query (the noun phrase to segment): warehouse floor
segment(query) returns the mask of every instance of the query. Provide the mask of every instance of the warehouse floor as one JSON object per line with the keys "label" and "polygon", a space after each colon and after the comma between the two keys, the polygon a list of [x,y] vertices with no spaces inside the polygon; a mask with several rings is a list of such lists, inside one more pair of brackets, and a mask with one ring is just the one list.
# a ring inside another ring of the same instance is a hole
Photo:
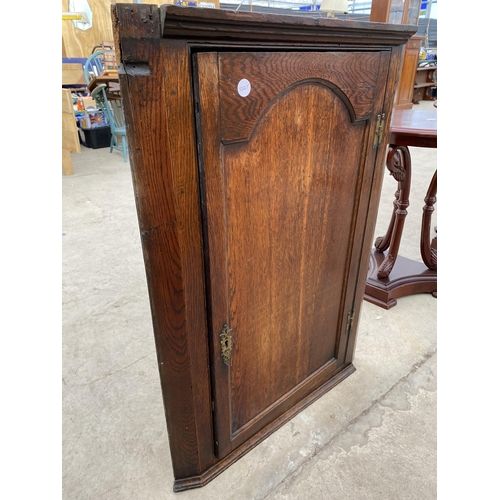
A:
{"label": "warehouse floor", "polygon": [[[364,301],[361,313],[354,364],[358,371],[295,417],[204,488],[173,494],[173,477],[162,402],[142,255],[129,165],[117,150],[110,154],[108,148],[95,150],[83,148],[81,154],[72,154],[74,175],[63,177],[63,369],[63,499],[70,500],[245,499],[346,499],[423,500],[436,498],[436,398],[437,300],[427,293],[398,299],[398,305],[387,311]],[[412,194],[400,254],[420,261],[419,240],[423,199],[437,162],[437,150],[411,148],[413,163]],[[386,173],[375,235],[383,235],[390,217],[396,182]],[[430,103],[424,103],[415,109],[428,109]]]}

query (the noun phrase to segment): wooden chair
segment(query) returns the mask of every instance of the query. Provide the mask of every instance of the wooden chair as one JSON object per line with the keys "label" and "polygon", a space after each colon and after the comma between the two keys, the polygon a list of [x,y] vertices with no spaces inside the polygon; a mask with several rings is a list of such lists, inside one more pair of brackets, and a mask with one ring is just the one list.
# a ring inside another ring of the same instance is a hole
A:
{"label": "wooden chair", "polygon": [[98,50],[93,53],[86,61],[84,67],[84,75],[87,85],[88,85],[93,78],[102,74],[104,66],[103,65],[103,50]]}
{"label": "wooden chair", "polygon": [[[112,135],[110,147],[110,152],[116,149],[122,152],[125,161],[127,161],[127,150],[126,131],[122,105],[122,100],[112,95],[108,96],[107,93],[107,87],[104,83],[96,87],[92,93],[92,97],[96,103],[102,110],[105,114],[110,124],[111,131]],[[118,137],[121,137],[121,146],[118,140]]]}
{"label": "wooden chair", "polygon": [[91,82],[94,77],[101,75],[107,72],[117,72],[116,61],[116,54],[113,48],[96,50],[100,46],[96,46],[91,56],[86,61],[84,65],[84,74],[87,85]]}

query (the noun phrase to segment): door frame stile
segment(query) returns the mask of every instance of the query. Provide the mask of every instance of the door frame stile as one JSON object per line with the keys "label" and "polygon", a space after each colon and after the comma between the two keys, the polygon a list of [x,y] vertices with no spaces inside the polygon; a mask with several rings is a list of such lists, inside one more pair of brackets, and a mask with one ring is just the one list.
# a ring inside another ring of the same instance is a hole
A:
{"label": "door frame stile", "polygon": [[[367,255],[373,242],[377,213],[384,173],[384,167],[387,150],[387,137],[394,105],[394,100],[387,99],[387,95],[393,95],[398,83],[400,67],[405,46],[393,47],[391,51],[380,51],[384,60],[381,66],[387,67],[387,79],[378,79],[378,88],[385,88],[385,92],[379,92],[380,96],[374,107],[374,117],[379,113],[385,113],[386,117],[384,130],[382,130],[380,142],[374,152],[375,156],[372,174],[370,194],[366,202],[366,224],[358,236],[361,247],[359,255]],[[369,263],[369,259],[358,266],[357,279],[353,280],[355,288],[352,309],[357,311],[350,331],[357,331],[363,300]],[[353,361],[357,337],[349,335],[345,358],[344,362],[348,364]],[[375,132],[375,119],[372,119],[372,128]]]}
{"label": "door frame stile", "polygon": [[[372,115],[365,123],[363,146],[361,156],[363,163],[360,167],[359,179],[357,185],[361,191],[356,196],[359,201],[355,206],[352,240],[353,240],[352,250],[349,255],[348,270],[346,275],[348,284],[342,314],[343,318],[341,334],[339,340],[345,348],[342,352],[345,356],[340,360],[342,365],[351,363],[353,359],[348,359],[351,337],[350,333],[355,330],[355,325],[359,316],[359,305],[357,300],[358,288],[357,284],[360,271],[360,258],[363,253],[362,241],[364,237],[367,217],[368,202],[362,191],[370,191],[376,169],[377,151],[372,146],[377,131],[376,122],[377,115],[381,113],[386,93],[382,91],[385,79],[379,77],[385,73],[387,79],[389,70],[388,66],[390,51],[380,51],[380,64],[378,70],[377,84]],[[348,328],[349,315],[355,312],[354,320]],[[352,279],[353,274],[356,278]]]}
{"label": "door frame stile", "polygon": [[[230,423],[230,376],[231,364],[225,365],[220,354],[220,345],[219,334],[225,323],[230,326],[228,299],[228,283],[226,269],[224,263],[227,252],[226,232],[224,228],[226,217],[224,195],[224,174],[222,158],[222,145],[220,135],[220,112],[218,52],[201,52],[193,55],[196,59],[196,99],[200,106],[196,113],[198,133],[209,139],[202,142],[199,148],[199,168],[203,170],[199,177],[204,179],[203,219],[207,245],[205,249],[207,270],[206,275],[206,285],[209,289],[210,304],[207,297],[207,307],[210,311],[209,335],[210,339],[210,351],[212,358],[212,367],[211,374],[212,386],[214,429],[216,437],[214,441],[216,455],[220,458],[232,451],[231,436],[226,436]],[[207,213],[218,214],[218,217],[208,217]]]}

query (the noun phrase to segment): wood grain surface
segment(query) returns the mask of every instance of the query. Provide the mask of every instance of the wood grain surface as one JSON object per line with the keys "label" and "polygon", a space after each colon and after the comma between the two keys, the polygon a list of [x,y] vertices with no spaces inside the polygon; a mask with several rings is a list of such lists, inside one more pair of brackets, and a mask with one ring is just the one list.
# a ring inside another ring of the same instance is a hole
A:
{"label": "wood grain surface", "polygon": [[[213,365],[218,454],[220,459],[323,382],[343,365],[347,343],[344,332],[346,310],[345,302],[353,303],[354,286],[347,295],[350,271],[357,278],[360,245],[354,238],[356,224],[363,228],[366,210],[358,221],[358,208],[371,129],[368,120],[352,122],[354,105],[340,89],[364,85],[363,73],[357,70],[361,54],[341,54],[342,64],[335,65],[337,54],[318,54],[327,65],[291,53],[200,54],[196,55],[199,103],[200,168],[204,181],[207,261],[214,361]],[[242,68],[254,68],[262,59],[258,80],[260,84],[254,91],[262,96],[246,105],[246,96],[240,106],[228,96],[228,80],[235,82],[245,74]],[[388,74],[387,58],[381,65],[380,54],[367,53],[369,59],[379,60],[371,76],[367,70],[366,80],[373,80],[368,109],[381,102],[383,87],[376,85],[379,68]],[[234,346],[229,369],[220,359],[219,333],[225,323],[231,326]],[[249,141],[224,145],[224,137],[236,137],[242,123],[250,123],[249,118],[256,122]],[[286,89],[273,98],[268,97],[286,84]],[[344,71],[350,57],[353,61],[351,72]],[[350,264],[354,245],[357,249],[352,270]],[[373,157],[370,153],[368,170],[373,174]],[[367,175],[365,190],[369,189],[371,177]],[[265,99],[270,101],[267,105],[255,107]]]}
{"label": "wood grain surface", "polygon": [[[235,347],[231,373],[232,433],[237,430],[324,364],[336,357],[335,348],[339,331],[339,319],[354,201],[352,193],[356,186],[364,124],[351,125],[346,108],[329,89],[313,84],[304,84],[293,89],[276,100],[260,121],[250,143],[244,146],[228,146],[224,148],[224,162],[226,210],[227,259],[230,301],[230,324],[234,331]],[[347,158],[345,143],[351,144]]]}
{"label": "wood grain surface", "polygon": [[[391,114],[404,43],[416,30],[412,27],[218,11],[137,4],[112,5],[116,49],[127,128],[131,167],[141,236],[176,491],[202,486],[352,372],[358,310],[361,302],[382,179],[388,123],[377,133],[378,116]],[[219,334],[225,323],[231,328],[234,344],[228,366],[222,360]],[[254,89],[246,101],[237,99],[233,85],[250,74]]]}
{"label": "wood grain surface", "polygon": [[418,26],[401,25],[382,23],[332,19],[324,17],[309,17],[289,15],[256,13],[215,9],[203,9],[170,5],[161,7],[162,31],[164,38],[178,38],[202,41],[209,44],[212,40],[237,41],[244,43],[277,42],[295,45],[325,44],[343,46],[353,45],[390,46],[405,44],[411,35],[416,33]]}
{"label": "wood grain surface", "polygon": [[[257,119],[268,105],[283,91],[293,85],[299,85],[306,80],[319,82],[328,87],[343,101],[349,112],[352,121],[363,120],[372,115],[374,94],[381,57],[381,53],[282,53],[278,52],[258,53],[229,53],[220,54],[220,95],[222,111],[222,140],[226,142],[248,139]],[[252,89],[247,97],[243,97],[238,94],[238,82],[243,79],[249,80]]]}
{"label": "wood grain surface", "polygon": [[[188,70],[190,63],[185,43],[179,41],[168,47],[159,40],[159,12],[156,6],[144,4],[116,12],[115,23],[120,23],[119,56],[124,63],[120,69],[120,85],[123,96],[133,182],[149,292],[159,369],[173,466],[177,477],[196,475],[214,461],[209,367],[205,308],[194,304],[204,304],[203,260],[193,104]],[[131,43],[136,37],[141,38],[141,43]]]}

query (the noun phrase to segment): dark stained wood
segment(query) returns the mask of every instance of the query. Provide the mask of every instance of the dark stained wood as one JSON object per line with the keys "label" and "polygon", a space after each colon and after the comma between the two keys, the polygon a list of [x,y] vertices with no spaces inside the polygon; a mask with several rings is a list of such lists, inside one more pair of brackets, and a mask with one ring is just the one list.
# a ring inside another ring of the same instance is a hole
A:
{"label": "dark stained wood", "polygon": [[437,236],[431,239],[431,230],[432,214],[434,210],[434,205],[437,201],[436,197],[437,189],[437,170],[433,176],[424,200],[425,204],[423,208],[421,232],[421,240],[420,244],[422,260],[430,270],[437,270]]}
{"label": "dark stained wood", "polygon": [[411,157],[408,146],[423,147],[437,147],[437,110],[422,110],[404,111],[396,110],[392,116],[386,165],[391,175],[398,183],[393,210],[386,234],[376,239],[372,253],[364,299],[387,309],[397,305],[396,298],[416,293],[432,292],[435,297],[437,293],[437,238],[430,240],[431,228],[431,218],[436,200],[437,184],[437,170],[431,180],[423,209],[420,249],[425,265],[405,259],[398,255],[404,227],[404,223],[409,205],[412,167]]}
{"label": "dark stained wood", "polygon": [[[366,210],[366,220],[364,228],[359,227],[354,236],[358,246],[353,253],[354,257],[358,255],[359,262],[357,279],[350,284],[356,291],[352,309],[355,313],[351,331],[355,334],[353,339],[349,332],[345,361],[346,366],[353,361],[356,339],[356,333],[362,304],[367,273],[370,259],[365,256],[370,255],[370,250],[373,240],[384,173],[383,168],[386,151],[383,145],[367,151],[367,161],[371,155],[375,155],[375,167],[373,172],[367,171],[365,175],[371,178],[371,186],[368,182],[365,186],[370,186],[370,190],[366,188],[361,196],[360,211]],[[378,85],[385,86],[385,94],[382,107],[390,117],[393,112],[394,99],[389,96],[395,96],[403,54],[404,47],[397,47],[391,57],[387,57],[383,63],[389,66],[387,82],[380,81]],[[389,120],[386,121],[380,143],[386,145],[389,131]],[[355,261],[351,261],[351,267],[356,265]]]}
{"label": "dark stained wood", "polygon": [[[174,471],[177,476],[184,477],[198,474],[214,461],[213,440],[211,433],[211,402],[208,353],[206,338],[206,315],[204,307],[190,307],[190,304],[204,304],[205,295],[195,136],[188,56],[185,43],[177,42],[167,45],[159,39],[159,11],[155,5],[134,5],[127,9],[113,8],[115,21],[120,27],[117,45],[121,62],[120,77],[129,146],[130,161],[149,292],[162,390]],[[148,66],[140,71],[141,65],[145,60]],[[139,38],[142,43],[129,43]]]}
{"label": "dark stained wood", "polygon": [[417,26],[395,25],[388,25],[384,23],[336,20],[324,17],[310,17],[242,12],[214,9],[216,10],[162,5],[163,37],[168,38],[178,38],[196,40],[201,39],[209,41],[213,39],[226,41],[239,40],[247,43],[264,41],[268,43],[276,41],[284,43],[308,45],[315,44],[341,44],[391,46],[403,45],[417,31]]}
{"label": "dark stained wood", "polygon": [[[353,124],[344,102],[327,86],[313,82],[295,86],[275,100],[262,116],[248,143],[218,147],[222,138],[217,98],[217,71],[213,52],[197,55],[200,86],[201,133],[205,137],[200,160],[206,182],[206,191],[213,331],[218,333],[224,324],[230,324],[236,348],[231,363],[231,381],[227,380],[229,370],[219,358],[214,364],[219,456],[223,456],[262,426],[283,407],[290,406],[289,398],[281,398],[301,383],[310,390],[315,381],[306,379],[321,368],[333,374],[338,368],[337,344],[341,325],[337,323],[347,280],[345,264],[352,242],[342,234],[350,235],[356,199],[350,194],[359,182],[365,123]],[[227,81],[226,71],[231,71],[237,81],[244,75],[253,76],[243,71],[239,74],[224,61],[232,55],[225,53],[219,59],[221,81]],[[347,157],[343,148],[346,140],[354,146]],[[290,397],[298,401],[302,393],[296,390]],[[352,215],[341,220],[336,216],[340,212]],[[267,384],[271,389],[263,393],[258,389]],[[264,171],[255,169],[255,165],[268,165]],[[214,352],[220,340],[214,335]],[[335,80],[337,75],[332,71],[328,79]],[[274,78],[274,72],[268,71],[267,78]],[[291,55],[285,52],[282,59],[287,60]],[[223,118],[228,108],[221,106]],[[266,277],[270,275],[277,277],[270,282]],[[367,134],[365,140],[371,141],[374,137]],[[243,97],[240,107],[246,109]],[[241,120],[233,120],[237,128]]]}
{"label": "dark stained wood", "polygon": [[394,207],[388,229],[385,236],[377,238],[375,242],[375,247],[379,252],[383,252],[388,249],[389,250],[382,264],[378,267],[377,278],[382,279],[387,278],[391,272],[397,258],[405,220],[408,212],[411,181],[411,157],[408,147],[391,144],[388,151],[387,158],[387,168],[392,176],[398,183],[398,188],[395,195],[395,199],[393,203]]}
{"label": "dark stained wood", "polygon": [[[382,56],[380,52],[370,53],[287,53],[274,52],[270,53],[225,53],[220,56],[221,72],[222,140],[226,142],[248,140],[257,119],[279,94],[293,85],[301,85],[307,82],[327,85],[344,103],[352,121],[365,120],[372,116],[375,90]],[[246,98],[242,99],[235,90],[242,77],[251,81],[252,90]],[[332,73],[336,75],[335,83],[331,77]],[[269,78],[269,73],[273,73],[273,78]]]}
{"label": "dark stained wood", "polygon": [[[279,96],[260,118],[248,143],[224,146],[219,164],[210,164],[203,158],[207,178],[217,176],[220,182],[215,192],[225,200],[214,207],[207,203],[210,248],[224,241],[226,260],[221,267],[210,268],[210,273],[216,282],[212,288],[224,290],[228,297],[220,300],[227,308],[220,317],[213,316],[214,328],[229,324],[233,330],[235,349],[231,362],[231,378],[227,381],[228,370],[222,365],[221,379],[214,382],[229,388],[231,425],[224,430],[228,441],[237,434],[236,444],[252,434],[267,421],[263,412],[274,409],[273,405],[290,406],[290,402],[282,397],[326,364],[333,373],[338,367],[336,349],[340,328],[343,288],[347,281],[345,263],[350,250],[349,235],[352,230],[356,187],[363,146],[364,123],[352,124],[346,106],[330,89],[316,83],[304,83]],[[202,130],[207,150],[217,143],[218,132],[214,137]],[[227,276],[225,286],[218,286],[218,276]],[[221,73],[225,70],[224,59],[231,54],[224,54],[220,63]],[[347,156],[344,146],[346,142],[353,145]],[[246,72],[236,73],[231,73],[238,80]],[[267,80],[274,78],[274,72],[268,71]],[[337,213],[344,213],[346,217],[339,219]],[[264,171],[256,165],[267,165]],[[285,61],[291,55],[283,54]],[[201,106],[202,116],[206,108]]]}
{"label": "dark stained wood", "polygon": [[397,305],[397,298],[420,293],[431,293],[436,297],[437,291],[437,271],[429,269],[422,263],[399,255],[390,275],[383,280],[376,279],[376,274],[377,270],[384,260],[386,253],[381,253],[373,249],[370,256],[370,264],[368,273],[367,290],[370,284],[369,293],[365,295],[365,300],[385,309],[389,309]]}
{"label": "dark stained wood", "polygon": [[[224,233],[223,225],[226,218],[224,202],[224,172],[220,167],[222,159],[220,123],[219,80],[217,61],[217,53],[201,53],[193,57],[198,78],[195,78],[195,84],[198,91],[198,102],[197,123],[199,127],[198,137],[210,137],[213,142],[209,144],[205,139],[199,143],[199,165],[202,184],[202,209],[205,225],[205,249],[207,288],[207,301],[210,306],[211,353],[212,373],[216,373],[227,369],[220,355],[219,334],[227,321],[228,303],[228,282],[225,265],[227,244]],[[226,455],[229,450],[222,446],[219,436],[221,430],[229,426],[229,413],[228,386],[216,384],[212,386],[214,400],[219,403],[214,406],[215,428],[215,448],[218,456]],[[207,205],[213,216],[207,219]],[[199,88],[198,81],[202,81],[203,85]],[[200,109],[205,111],[200,116]],[[219,318],[224,318],[222,324]]]}
{"label": "dark stained wood", "polygon": [[390,134],[388,142],[390,144],[419,147],[437,148],[437,110],[404,110],[400,111],[396,110],[393,114],[390,124]]}
{"label": "dark stained wood", "polygon": [[[218,445],[219,457],[223,457],[295,401],[338,370],[345,355],[347,341],[344,319],[354,300],[353,276],[358,277],[360,243],[365,229],[366,204],[374,172],[373,129],[367,133],[366,124],[354,122],[353,105],[338,88],[368,87],[373,74],[358,72],[360,53],[343,54],[343,64],[335,67],[338,54],[320,54],[322,65],[312,55],[301,67],[289,62],[294,53],[252,54],[219,54],[219,73],[215,68],[215,54],[197,54],[200,95],[201,134],[204,138],[200,160],[206,181],[206,191],[213,331],[218,333],[226,323],[232,327],[235,350],[229,370],[220,359],[214,362]],[[257,99],[250,101],[234,93],[238,80],[247,76],[258,94],[260,89],[286,88],[282,81],[288,82],[287,91],[274,98],[271,105],[257,107],[264,110],[247,143],[218,146],[224,138],[237,137],[230,126],[239,131],[249,115],[254,116]],[[380,77],[378,86],[373,88],[371,105],[382,106],[386,77]],[[377,55],[377,74],[388,72],[388,57]],[[221,83],[220,101],[232,94],[231,106],[218,103],[217,73]],[[264,62],[258,72],[251,70],[260,61]],[[213,334],[214,352],[220,340]],[[264,171],[256,170],[254,165],[267,165]],[[269,317],[256,311],[273,311]],[[345,143],[354,146],[346,153]],[[263,393],[260,388],[267,385],[270,389]],[[361,238],[353,238],[356,229]],[[359,213],[360,198],[364,209]],[[277,277],[269,282],[268,275]]]}
{"label": "dark stained wood", "polygon": [[[112,6],[116,50],[129,139],[131,164],[175,481],[175,492],[204,485],[317,398],[352,373],[357,320],[363,292],[383,171],[384,149],[374,137],[387,141],[388,128],[377,131],[377,117],[391,114],[402,49],[415,28],[286,16],[249,14],[142,4],[117,4]],[[221,356],[220,332],[226,323],[232,330],[233,348],[227,366]],[[234,86],[244,77],[252,82],[252,92],[241,100]]]}

